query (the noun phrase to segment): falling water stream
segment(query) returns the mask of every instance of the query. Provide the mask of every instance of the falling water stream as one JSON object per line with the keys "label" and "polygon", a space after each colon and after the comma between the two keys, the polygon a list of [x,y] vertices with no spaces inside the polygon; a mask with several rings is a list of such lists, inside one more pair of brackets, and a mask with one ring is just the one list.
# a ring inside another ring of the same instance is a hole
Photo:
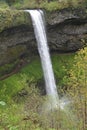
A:
{"label": "falling water stream", "polygon": [[49,109],[53,110],[51,109],[60,108],[62,110],[64,110],[66,105],[70,104],[71,100],[70,102],[66,97],[61,98],[61,100],[59,100],[59,96],[58,94],[56,85],[53,71],[52,66],[49,50],[47,39],[45,25],[45,20],[43,11],[39,9],[40,10],[24,10],[29,13],[31,17],[34,29],[36,39],[39,53],[40,55],[42,67],[44,75],[45,82],[46,88],[46,92],[49,98],[47,99],[49,99],[47,104],[45,104],[49,107],[46,109],[50,110]]}
{"label": "falling water stream", "polygon": [[37,42],[38,49],[40,56],[43,70],[44,76],[46,87],[46,91],[47,95],[51,98],[48,98],[51,100],[49,100],[51,104],[52,107],[54,108],[58,106],[59,102],[59,97],[57,91],[56,85],[54,77],[53,68],[52,70],[52,65],[50,57],[49,50],[47,42],[47,39],[45,27],[44,15],[42,10],[27,10],[25,11],[29,12],[32,20],[34,29],[35,35]]}
{"label": "falling water stream", "polygon": [[[53,71],[49,51],[47,40],[46,32],[45,27],[45,20],[44,15],[42,10],[24,10],[29,13],[31,17],[34,29],[36,39],[39,53],[40,55],[42,67],[44,75],[45,82],[46,88],[46,92],[49,98],[48,99],[47,103],[45,105],[46,107],[44,108],[48,110],[46,111],[52,110],[54,111],[56,109],[60,110],[61,109],[65,113],[66,113],[67,120],[70,121],[70,119],[73,123],[74,121],[74,126],[72,127],[76,130],[77,129],[75,129],[77,124],[76,123],[76,117],[69,108],[68,105],[72,102],[66,98],[66,96],[60,99],[62,100],[59,100],[59,94],[58,96],[56,85]],[[57,108],[61,108],[59,109]]]}
{"label": "falling water stream", "polygon": [[46,32],[45,27],[45,20],[44,15],[42,10],[25,10],[30,14],[32,21],[33,25],[36,39],[39,53],[40,55],[42,66],[43,71],[44,75],[45,82],[46,86],[46,92],[49,98],[48,99],[47,103],[45,105],[45,110],[47,111],[51,110],[55,111],[53,110],[60,108],[65,114],[66,112],[66,116],[68,123],[69,121],[74,122],[74,125],[72,127],[76,130],[77,126],[76,118],[77,120],[77,118],[73,113],[69,107],[69,106],[71,103],[71,101],[66,98],[66,96],[62,98],[59,101],[59,94],[58,96],[56,85],[53,71],[49,51],[47,40]]}

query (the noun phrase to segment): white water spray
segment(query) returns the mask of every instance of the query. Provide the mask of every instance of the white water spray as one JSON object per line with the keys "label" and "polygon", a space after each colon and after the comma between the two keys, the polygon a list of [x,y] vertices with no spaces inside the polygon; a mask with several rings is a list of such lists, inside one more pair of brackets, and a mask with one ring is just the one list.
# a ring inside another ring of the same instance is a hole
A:
{"label": "white water spray", "polygon": [[52,107],[51,109],[59,106],[59,99],[56,86],[53,72],[52,65],[50,57],[49,50],[47,43],[47,38],[45,28],[44,15],[42,11],[40,10],[25,10],[30,13],[32,20],[34,29],[35,35],[37,42],[38,49],[41,59],[42,66],[45,80],[46,88],[47,95],[51,98],[48,99],[50,99],[51,107]]}
{"label": "white water spray", "polygon": [[[39,10],[26,10],[31,16],[33,24],[35,35],[37,42],[38,49],[41,59],[42,66],[45,80],[46,87],[46,91],[49,98],[47,99],[49,99],[46,105],[45,110],[47,110],[46,112],[50,111],[48,110],[53,110],[57,108],[60,108],[65,114],[66,112],[66,115],[68,122],[70,121],[74,122],[75,121],[73,128],[75,128],[77,124],[76,123],[76,119],[77,119],[73,114],[71,111],[68,106],[71,102],[72,101],[70,101],[65,97],[64,97],[60,100],[59,101],[59,97],[58,95],[55,81],[53,72],[52,65],[50,57],[49,50],[47,43],[47,39],[45,27],[44,20],[44,16],[43,11]],[[70,114],[72,113],[72,115]]]}

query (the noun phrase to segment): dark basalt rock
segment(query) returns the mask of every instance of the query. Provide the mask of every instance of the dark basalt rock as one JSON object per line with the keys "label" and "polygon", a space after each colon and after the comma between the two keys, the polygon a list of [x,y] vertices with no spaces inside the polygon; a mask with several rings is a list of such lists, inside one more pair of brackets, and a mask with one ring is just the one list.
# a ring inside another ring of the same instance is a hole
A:
{"label": "dark basalt rock", "polygon": [[76,26],[76,22],[74,25],[73,21],[73,19],[71,24],[71,20],[70,23],[67,23],[65,22],[55,26],[53,26],[49,29],[48,34],[48,39],[50,47],[52,50],[60,51],[64,52],[68,52],[75,51],[85,46],[85,42],[84,43],[82,42],[84,38],[84,41],[86,41],[87,39],[87,29],[86,31],[87,27],[87,24],[85,23],[81,24],[83,23],[80,24],[80,22],[78,26],[78,23]]}
{"label": "dark basalt rock", "polygon": [[[87,16],[86,9],[76,9],[68,8],[70,9],[65,9],[57,11],[50,12],[46,12],[45,10],[46,23],[47,29],[47,33],[48,43],[51,51],[64,52],[66,52],[77,51],[77,50],[86,46],[87,36]],[[4,65],[2,64],[8,63],[16,59],[22,55],[27,55],[31,57],[31,55],[34,55],[39,52],[37,50],[37,45],[34,34],[33,27],[30,26],[32,25],[23,25],[22,23],[22,25],[14,27],[12,27],[2,31],[0,34],[0,65]],[[29,17],[28,14],[27,16]]]}
{"label": "dark basalt rock", "polygon": [[63,23],[66,21],[68,21],[69,24],[71,20],[71,24],[72,23],[72,19],[75,19],[75,24],[77,19],[78,21],[79,19],[78,23],[79,21],[83,22],[85,18],[86,20],[87,16],[86,8],[64,8],[66,9],[58,10],[59,11],[46,12],[46,17],[47,23],[50,23],[48,24],[53,25]]}

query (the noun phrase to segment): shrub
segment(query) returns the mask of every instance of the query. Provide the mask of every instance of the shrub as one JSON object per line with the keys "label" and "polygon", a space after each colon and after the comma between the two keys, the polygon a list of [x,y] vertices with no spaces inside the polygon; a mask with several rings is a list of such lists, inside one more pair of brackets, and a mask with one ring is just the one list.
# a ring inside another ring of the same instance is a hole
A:
{"label": "shrub", "polygon": [[82,49],[79,51],[78,51],[76,56],[75,56],[72,68],[68,73],[68,77],[67,75],[65,78],[67,81],[67,93],[71,98],[72,96],[72,98],[74,102],[74,105],[73,103],[76,113],[77,111],[78,120],[81,122],[79,123],[83,125],[80,127],[84,130],[86,128],[87,116],[87,47],[83,49]]}

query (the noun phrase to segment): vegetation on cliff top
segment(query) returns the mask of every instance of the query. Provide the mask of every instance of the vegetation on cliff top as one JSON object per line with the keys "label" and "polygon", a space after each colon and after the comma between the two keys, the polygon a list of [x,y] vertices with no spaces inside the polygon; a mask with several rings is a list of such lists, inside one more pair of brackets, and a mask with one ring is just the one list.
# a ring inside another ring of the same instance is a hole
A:
{"label": "vegetation on cliff top", "polygon": [[26,21],[27,17],[26,18],[27,14],[22,10],[27,8],[29,9],[38,8],[42,8],[48,11],[52,11],[66,8],[70,7],[71,8],[85,7],[86,6],[87,0],[83,1],[81,0],[65,0],[67,1],[62,0],[61,2],[57,2],[59,1],[57,0],[52,1],[50,0],[50,2],[46,0],[42,1],[43,0],[17,0],[19,1],[15,0],[3,0],[5,1],[0,0],[0,32],[7,28],[20,25],[23,24],[28,24],[27,19]]}
{"label": "vegetation on cliff top", "polygon": [[19,10],[21,11],[19,11],[15,9],[11,9],[5,2],[0,2],[0,32],[7,28],[17,26],[23,24],[29,24],[25,22],[27,22],[26,18],[27,18],[24,11]]}
{"label": "vegetation on cliff top", "polygon": [[13,7],[20,8],[45,8],[47,10],[51,10],[49,11],[53,10],[60,9],[68,7],[76,7],[81,6],[82,8],[82,4],[84,6],[85,5],[86,7],[86,3],[87,1],[86,0],[82,1],[83,0],[17,0],[19,1],[15,0],[11,1],[13,0],[6,0],[9,5]]}

